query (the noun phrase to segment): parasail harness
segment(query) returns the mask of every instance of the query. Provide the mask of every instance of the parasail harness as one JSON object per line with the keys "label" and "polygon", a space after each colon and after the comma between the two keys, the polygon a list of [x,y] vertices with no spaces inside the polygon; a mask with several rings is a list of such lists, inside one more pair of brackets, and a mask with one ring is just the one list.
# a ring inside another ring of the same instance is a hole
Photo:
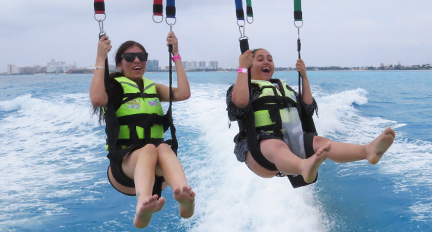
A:
{"label": "parasail harness", "polygon": [[[257,110],[257,104],[253,104],[246,117],[245,126],[248,146],[252,156],[256,162],[266,169],[276,171],[278,170],[274,164],[267,160],[262,153],[260,147],[260,143],[257,138],[254,110]],[[253,22],[253,12],[251,0],[247,0],[247,17],[245,21],[245,16],[243,8],[242,0],[235,0],[237,21],[239,28],[240,36],[239,40],[241,53],[243,53],[249,49],[248,37],[245,34],[246,21],[250,24]],[[275,105],[280,105],[278,109],[285,107],[288,104],[295,106],[300,116],[301,126],[304,132],[314,133],[317,134],[315,126],[312,117],[303,112],[301,89],[301,75],[299,72],[298,81],[298,102],[295,104],[287,99],[284,103],[284,99]],[[301,42],[300,39],[300,29],[303,25],[302,17],[301,0],[294,0],[294,24],[298,29],[297,52],[300,59]],[[287,175],[291,183],[294,188],[305,186],[311,183],[306,183],[301,175]],[[248,75],[248,83],[250,99],[252,99],[252,90],[251,86],[252,82],[251,75],[251,69],[249,66]],[[280,123],[279,109],[277,112],[273,112],[269,117],[278,118],[274,120],[276,126]],[[273,79],[271,82],[279,85],[279,89],[283,90],[279,80]],[[282,177],[286,175],[278,172],[277,176]],[[297,22],[302,22],[298,26]],[[279,133],[277,130],[275,133]],[[258,99],[258,101],[263,101]]]}
{"label": "parasail harness", "polygon": [[[112,161],[121,162],[124,156],[129,150],[124,148],[119,142],[120,123],[113,104],[111,95],[113,91],[110,81],[108,59],[105,59],[105,69],[104,78],[105,90],[108,96],[108,102],[106,108],[104,109],[106,125],[107,141],[108,153],[107,157]],[[173,122],[172,113],[172,103],[173,99],[172,82],[172,45],[169,46],[169,106],[165,115],[161,117],[153,115],[146,118],[145,122],[140,122],[140,127],[144,127],[144,131],[150,131],[150,129],[154,123],[162,123],[163,125],[164,133],[170,128],[171,136],[172,138],[163,142],[170,145],[177,156],[178,142],[176,136],[176,129]],[[100,30],[99,37],[100,38],[106,34],[103,23],[106,18],[104,0],[94,0],[94,8],[95,12],[94,19],[98,22]],[[166,15],[166,22],[170,27],[170,31],[172,31],[172,27],[176,22],[176,15],[175,0],[167,0]],[[154,0],[153,9],[153,22],[160,23],[163,19],[163,9],[162,0]],[[163,177],[156,176],[152,194],[156,194],[160,197],[161,196]],[[129,94],[128,99],[142,98],[155,97],[145,93],[138,93],[134,94]],[[123,180],[127,187],[134,187],[134,182],[130,179],[123,179]],[[144,143],[151,143],[151,139],[149,138],[145,138]],[[136,140],[136,136],[131,133],[131,138]],[[146,137],[150,134],[147,133]]]}

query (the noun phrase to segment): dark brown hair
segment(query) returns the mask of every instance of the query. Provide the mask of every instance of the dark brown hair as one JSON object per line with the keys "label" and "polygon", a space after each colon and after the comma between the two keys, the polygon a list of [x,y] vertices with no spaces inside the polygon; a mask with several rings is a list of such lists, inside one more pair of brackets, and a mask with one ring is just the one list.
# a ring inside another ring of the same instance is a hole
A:
{"label": "dark brown hair", "polygon": [[[120,45],[120,46],[117,50],[115,57],[115,63],[117,68],[121,63],[123,58],[122,56],[125,51],[130,48],[136,46],[145,52],[146,52],[144,46],[139,43],[135,41],[129,40],[131,41],[127,41]],[[103,111],[103,107],[93,107],[93,114],[98,116],[99,120],[98,120],[100,125],[104,119],[105,119]],[[121,72],[113,72],[109,74],[109,78],[114,78],[122,76],[124,76],[125,75]]]}

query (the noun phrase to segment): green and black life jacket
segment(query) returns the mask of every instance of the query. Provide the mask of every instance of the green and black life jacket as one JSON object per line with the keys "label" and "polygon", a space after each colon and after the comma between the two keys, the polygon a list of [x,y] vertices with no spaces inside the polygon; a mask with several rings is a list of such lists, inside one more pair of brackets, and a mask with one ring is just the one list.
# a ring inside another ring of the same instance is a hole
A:
{"label": "green and black life jacket", "polygon": [[[143,92],[140,91],[138,85],[133,81],[125,77],[117,77],[113,79],[120,84],[123,90],[123,98],[120,107],[115,110],[115,123],[110,123],[115,125],[111,125],[107,119],[107,129],[117,131],[111,135],[117,138],[108,138],[107,143],[109,151],[108,158],[120,161],[124,155],[122,151],[131,146],[144,145],[149,143],[156,144],[163,142],[164,138],[164,133],[169,126],[164,115],[160,100],[157,95],[155,82],[143,77],[143,81],[144,85]],[[110,133],[107,130],[108,137]]]}
{"label": "green and black life jacket", "polygon": [[282,132],[282,123],[284,119],[283,114],[283,110],[287,108],[297,107],[297,102],[295,94],[292,89],[288,88],[287,84],[282,81],[274,79],[276,84],[280,85],[278,89],[272,82],[259,80],[251,80],[251,83],[257,85],[260,89],[261,94],[257,99],[252,102],[253,109],[254,113],[255,123],[255,127],[256,131],[263,130],[267,132],[272,133],[281,138],[283,137]]}
{"label": "green and black life jacket", "polygon": [[[255,161],[263,167],[269,170],[277,171],[275,164],[267,160],[261,152],[259,142],[257,138],[257,132],[263,130],[283,139],[282,124],[284,119],[281,115],[286,108],[297,108],[301,122],[301,126],[304,132],[312,133],[316,133],[312,117],[302,111],[302,105],[297,101],[295,93],[286,83],[278,79],[272,79],[269,81],[251,80],[251,84],[259,85],[260,91],[260,96],[252,102],[252,110],[249,111],[245,121],[246,135],[249,149]],[[308,183],[304,182],[303,177],[299,175],[287,175],[294,188],[308,185]],[[278,176],[284,176],[279,173]]]}
{"label": "green and black life jacket", "polygon": [[123,89],[123,99],[119,108],[116,112],[120,127],[117,145],[121,145],[124,148],[133,145],[152,143],[161,141],[164,137],[164,115],[161,104],[156,91],[156,86],[154,82],[143,77],[144,89],[143,93],[140,91],[137,84],[133,81],[125,77],[119,77],[114,79],[120,83]]}

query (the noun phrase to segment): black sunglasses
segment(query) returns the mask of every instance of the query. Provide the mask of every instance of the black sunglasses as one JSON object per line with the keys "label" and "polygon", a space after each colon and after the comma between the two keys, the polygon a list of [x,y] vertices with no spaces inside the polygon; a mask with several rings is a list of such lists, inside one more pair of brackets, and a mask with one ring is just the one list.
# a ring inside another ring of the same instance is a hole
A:
{"label": "black sunglasses", "polygon": [[123,53],[122,56],[125,60],[125,61],[129,62],[133,62],[134,61],[137,56],[139,60],[143,62],[146,61],[147,61],[148,55],[148,53],[144,52],[140,52],[138,53]]}

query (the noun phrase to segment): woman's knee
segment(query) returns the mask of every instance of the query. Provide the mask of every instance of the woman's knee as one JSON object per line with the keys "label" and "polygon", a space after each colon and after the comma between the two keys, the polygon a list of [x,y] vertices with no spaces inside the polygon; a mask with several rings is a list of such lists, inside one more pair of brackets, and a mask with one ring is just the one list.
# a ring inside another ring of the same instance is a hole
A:
{"label": "woman's knee", "polygon": [[[129,158],[134,159],[138,159],[139,156],[155,156],[153,157],[157,158],[157,150],[154,144],[148,144],[132,152]],[[125,159],[127,157],[126,155]]]}
{"label": "woman's knee", "polygon": [[261,141],[260,148],[262,153],[270,162],[274,162],[274,160],[273,156],[276,155],[283,154],[285,150],[286,151],[289,151],[288,145],[284,142],[282,140],[276,139],[267,139],[269,140],[265,140]]}
{"label": "woman's knee", "polygon": [[155,145],[153,144],[148,144],[136,150],[137,152],[138,150],[138,153],[152,154],[154,154],[152,153],[157,154],[157,149]]}
{"label": "woman's knee", "polygon": [[165,143],[163,143],[159,145],[156,148],[156,149],[159,155],[160,154],[161,154],[169,152],[173,152],[173,151],[169,145]]}
{"label": "woman's knee", "polygon": [[331,140],[327,138],[320,136],[314,136],[313,139],[313,148],[315,152],[320,148],[326,145],[327,145],[328,142],[331,142]]}

